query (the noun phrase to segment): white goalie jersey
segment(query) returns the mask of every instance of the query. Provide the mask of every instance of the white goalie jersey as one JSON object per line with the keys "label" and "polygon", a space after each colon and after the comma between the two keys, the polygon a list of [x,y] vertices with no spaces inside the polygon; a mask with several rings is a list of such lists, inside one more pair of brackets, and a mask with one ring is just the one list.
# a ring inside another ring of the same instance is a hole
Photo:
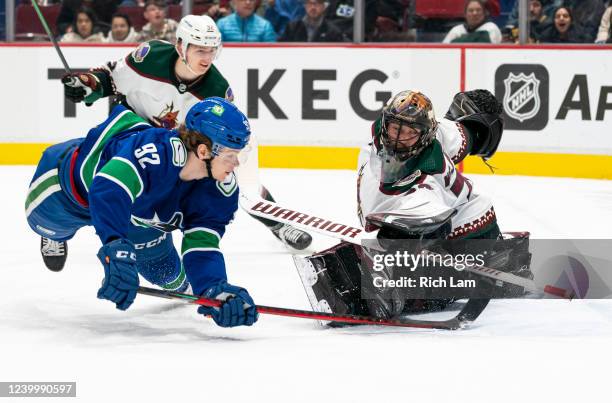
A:
{"label": "white goalie jersey", "polygon": [[474,191],[472,182],[457,171],[454,164],[465,157],[467,140],[461,126],[450,120],[443,119],[439,123],[436,140],[419,155],[413,169],[407,175],[393,183],[382,183],[382,160],[379,156],[375,144],[371,143],[362,149],[359,156],[359,167],[357,183],[358,211],[359,219],[367,231],[373,229],[367,222],[368,215],[376,213],[409,211],[425,218],[435,216],[451,208],[458,212],[452,217],[452,231],[448,238],[462,238],[475,236],[484,231],[497,221],[491,199]]}

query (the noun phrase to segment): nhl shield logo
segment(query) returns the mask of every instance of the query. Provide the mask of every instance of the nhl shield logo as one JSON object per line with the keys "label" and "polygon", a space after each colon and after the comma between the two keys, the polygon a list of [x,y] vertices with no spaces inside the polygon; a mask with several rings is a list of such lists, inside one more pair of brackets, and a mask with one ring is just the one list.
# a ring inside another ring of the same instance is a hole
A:
{"label": "nhl shield logo", "polygon": [[503,102],[504,109],[507,115],[521,122],[532,118],[538,114],[541,105],[541,101],[538,93],[540,82],[536,77],[534,73],[527,75],[521,73],[517,75],[510,73],[504,81],[505,91]]}
{"label": "nhl shield logo", "polygon": [[495,98],[502,100],[503,107],[504,129],[511,130],[528,130],[535,131],[544,129],[548,125],[549,93],[549,75],[545,66],[538,64],[501,64],[495,71]]}

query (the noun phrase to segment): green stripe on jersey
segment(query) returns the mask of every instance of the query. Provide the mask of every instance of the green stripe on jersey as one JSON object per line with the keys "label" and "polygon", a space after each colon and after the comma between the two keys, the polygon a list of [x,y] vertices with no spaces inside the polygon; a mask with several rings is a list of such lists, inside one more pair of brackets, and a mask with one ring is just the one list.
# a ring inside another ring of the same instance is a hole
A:
{"label": "green stripe on jersey", "polygon": [[114,157],[104,165],[104,167],[99,171],[98,175],[102,176],[116,183],[126,190],[133,202],[142,193],[143,189],[143,182],[136,168],[129,160],[119,157]]}
{"label": "green stripe on jersey", "polygon": [[185,280],[186,274],[184,268],[184,267],[181,262],[181,269],[179,274],[177,278],[174,280],[166,284],[162,285],[162,288],[168,290],[175,290],[179,288],[182,285]]}
{"label": "green stripe on jersey", "polygon": [[181,251],[183,256],[187,253],[194,250],[215,250],[219,251],[220,236],[214,231],[206,228],[194,228],[184,232]]}
{"label": "green stripe on jersey", "polygon": [[30,186],[25,204],[26,216],[27,218],[33,210],[51,195],[62,190],[59,182],[58,171],[57,168],[46,172],[35,180]]}
{"label": "green stripe on jersey", "polygon": [[88,191],[92,181],[102,153],[106,145],[113,136],[132,127],[142,124],[148,124],[145,120],[131,111],[127,110],[118,115],[114,120],[110,122],[104,130],[99,136],[95,144],[85,158],[81,167],[80,173],[81,179],[86,189]]}
{"label": "green stripe on jersey", "polygon": [[42,175],[33,182],[30,188],[26,199],[25,206],[26,210],[29,208],[32,202],[51,187],[55,185],[59,185],[58,169],[54,169],[49,171]]}

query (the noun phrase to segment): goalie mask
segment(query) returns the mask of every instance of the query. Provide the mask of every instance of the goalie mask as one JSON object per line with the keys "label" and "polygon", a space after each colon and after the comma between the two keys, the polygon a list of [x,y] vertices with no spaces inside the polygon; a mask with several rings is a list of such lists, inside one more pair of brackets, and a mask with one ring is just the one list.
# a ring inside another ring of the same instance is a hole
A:
{"label": "goalie mask", "polygon": [[391,183],[401,180],[412,171],[409,160],[418,155],[433,142],[438,125],[431,101],[423,93],[407,90],[399,93],[393,97],[383,109],[382,114],[380,139],[382,146],[378,154],[382,161],[382,179],[384,183]]}
{"label": "goalie mask", "polygon": [[383,109],[382,114],[381,138],[383,146],[389,154],[393,154],[400,160],[406,160],[419,154],[433,142],[437,128],[437,123],[431,101],[423,93],[407,90],[399,93],[393,97]]}

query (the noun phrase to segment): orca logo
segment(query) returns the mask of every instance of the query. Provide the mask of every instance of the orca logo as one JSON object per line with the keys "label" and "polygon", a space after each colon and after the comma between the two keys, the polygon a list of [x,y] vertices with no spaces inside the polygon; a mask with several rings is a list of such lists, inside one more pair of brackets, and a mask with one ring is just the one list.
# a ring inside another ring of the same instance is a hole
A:
{"label": "orca logo", "polygon": [[547,126],[548,120],[549,73],[543,65],[533,64],[505,64],[498,67],[495,76],[495,94],[497,98],[502,100],[505,123],[505,128],[509,130],[540,130]]}

